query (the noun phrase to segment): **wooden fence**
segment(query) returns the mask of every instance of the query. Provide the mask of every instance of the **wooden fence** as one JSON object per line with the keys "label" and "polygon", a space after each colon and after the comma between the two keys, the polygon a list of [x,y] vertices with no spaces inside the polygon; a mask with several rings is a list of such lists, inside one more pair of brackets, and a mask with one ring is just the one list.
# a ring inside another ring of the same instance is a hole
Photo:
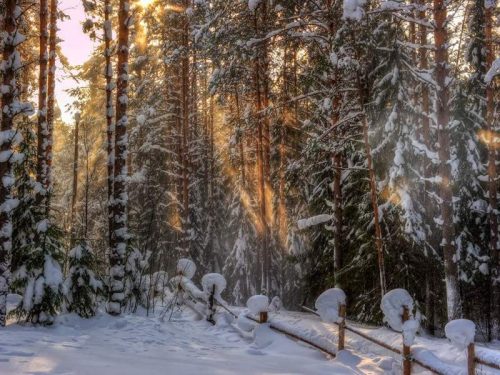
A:
{"label": "wooden fence", "polygon": [[[346,305],[342,303],[339,307],[339,322],[334,323],[338,328],[338,334],[337,351],[345,349],[345,339],[346,331],[359,336],[385,349],[402,356],[402,365],[403,375],[411,375],[413,363],[435,374],[443,375],[447,374],[416,358],[411,353],[411,347],[404,344],[405,340],[403,340],[402,348],[397,348],[383,342],[359,330],[347,325],[346,316]],[[495,369],[500,370],[500,366],[496,364],[485,361],[479,358],[475,354],[475,344],[471,343],[467,349],[467,370],[468,375],[476,375],[476,365],[479,364]],[[336,354],[330,349],[317,344],[306,338],[302,337],[295,333],[277,326],[271,322],[268,326],[274,330],[281,333],[303,342],[331,356],[335,357]],[[268,312],[261,312],[258,319],[247,314],[247,318],[259,323],[268,323]],[[410,314],[408,308],[404,306],[404,312],[402,318],[403,322],[409,319]],[[318,316],[317,312],[309,308],[302,306],[303,309]]]}

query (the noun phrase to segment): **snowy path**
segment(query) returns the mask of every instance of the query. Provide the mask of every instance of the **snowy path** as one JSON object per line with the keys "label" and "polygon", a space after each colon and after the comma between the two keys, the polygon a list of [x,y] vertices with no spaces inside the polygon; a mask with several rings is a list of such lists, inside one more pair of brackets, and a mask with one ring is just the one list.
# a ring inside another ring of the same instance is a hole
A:
{"label": "snowy path", "polygon": [[171,374],[368,374],[380,374],[384,373],[373,361],[359,357],[347,352],[340,353],[337,359],[331,360],[317,351],[301,345],[271,331],[262,332],[264,339],[272,341],[270,345],[260,348],[250,341],[243,338],[229,325],[213,326],[206,322],[189,320],[161,323],[155,318],[132,315],[116,318],[101,314],[97,318],[86,320],[70,315],[61,316],[55,326],[49,328],[21,326],[12,324],[0,332],[0,375],[38,374],[80,375],[119,375],[138,374],[142,375]]}

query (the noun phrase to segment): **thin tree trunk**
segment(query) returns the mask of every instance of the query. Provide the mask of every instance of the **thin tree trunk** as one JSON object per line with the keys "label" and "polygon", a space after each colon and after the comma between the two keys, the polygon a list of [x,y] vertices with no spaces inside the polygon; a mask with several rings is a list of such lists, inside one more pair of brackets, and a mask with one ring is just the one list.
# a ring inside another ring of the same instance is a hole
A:
{"label": "thin tree trunk", "polygon": [[78,169],[79,147],[79,131],[80,117],[78,114],[75,118],[74,146],[73,176],[72,194],[71,209],[71,218],[70,222],[71,228],[71,241],[70,248],[74,248],[76,238],[75,225],[75,219],[76,205],[78,189]]}
{"label": "thin tree trunk", "polygon": [[112,9],[110,0],[105,0],[104,7],[104,28],[103,33],[104,35],[105,49],[104,53],[105,59],[106,101],[106,125],[107,147],[107,192],[108,196],[107,200],[108,208],[108,240],[111,246],[112,229],[113,221],[113,208],[112,210],[113,194],[114,168],[114,142],[113,137],[114,133],[113,118],[113,100],[112,96],[113,92],[113,88],[112,77],[113,73],[111,57],[112,53],[111,43],[112,39],[112,26],[110,16]]}
{"label": "thin tree trunk", "polygon": [[51,0],[50,5],[50,22],[49,45],[48,76],[47,116],[47,138],[48,142],[45,150],[46,154],[45,157],[47,165],[46,180],[46,211],[48,216],[50,209],[50,202],[52,187],[52,150],[53,140],[54,118],[55,96],[55,83],[56,61],[57,29],[57,0]]}
{"label": "thin tree trunk", "polygon": [[[189,122],[189,86],[190,82],[189,75],[189,21],[187,15],[184,15],[184,19],[182,39],[183,51],[181,80],[182,78],[181,91],[182,119],[182,193],[183,215],[183,228],[185,235],[189,227],[189,146],[188,142]],[[186,236],[184,247],[186,254],[189,254],[190,245]],[[188,0],[184,0],[184,5],[186,9],[189,5]]]}
{"label": "thin tree trunk", "polygon": [[446,28],[447,10],[444,0],[434,0],[433,14],[434,18],[435,62],[436,100],[435,106],[438,132],[439,156],[439,173],[441,179],[439,193],[441,200],[442,242],[444,258],[448,321],[460,317],[460,300],[458,280],[458,268],[455,257],[456,252],[454,238],[453,209],[451,181],[450,156],[449,114],[449,87],[448,46],[448,37]]}
{"label": "thin tree trunk", "polygon": [[[18,67],[14,65],[14,56],[17,54],[15,41],[18,30],[18,24],[19,20],[16,16],[16,8],[18,4],[17,0],[5,0],[4,7],[3,22],[4,42],[2,59],[3,87],[1,94],[1,107],[3,111],[1,118],[1,133],[9,136],[3,136],[0,145],[0,152],[3,154],[12,154],[13,120],[16,113],[15,105],[18,104],[19,94],[16,81],[16,70]],[[7,302],[7,296],[9,292],[11,252],[12,248],[12,208],[10,209],[4,209],[0,211],[0,326],[6,326]],[[12,197],[11,184],[5,182],[14,179],[13,178],[12,163],[11,158],[3,158],[0,162],[0,180],[5,183],[0,184],[0,206],[7,207],[11,206]]]}
{"label": "thin tree trunk", "polygon": [[120,0],[119,11],[119,19],[117,77],[116,110],[115,149],[115,157],[113,189],[112,245],[110,255],[110,275],[112,279],[108,307],[108,312],[113,315],[119,315],[125,299],[124,290],[124,272],[126,257],[128,236],[127,229],[127,221],[128,200],[126,184],[127,178],[127,161],[128,145],[127,130],[128,120],[127,116],[128,102],[128,68],[129,46],[129,27],[130,21],[128,0]]}
{"label": "thin tree trunk", "polygon": [[[495,142],[488,142],[488,187],[489,209],[490,245],[491,269],[492,290],[491,313],[490,319],[492,323],[491,332],[492,339],[500,339],[500,288],[499,275],[500,271],[499,256],[500,249],[498,232],[499,230],[498,223],[497,178],[496,157],[497,155]],[[492,29],[493,23],[493,6],[485,7],[485,23],[486,55],[486,70],[490,69],[494,60],[493,37]],[[489,135],[496,134],[497,129],[494,123],[495,119],[495,114],[494,89],[492,83],[486,86],[486,129]]]}
{"label": "thin tree trunk", "polygon": [[239,144],[240,159],[241,167],[241,178],[242,188],[246,188],[246,171],[245,150],[244,145],[245,137],[244,130],[241,125],[241,112],[240,108],[239,97],[237,89],[235,89],[235,98],[236,112],[238,127],[241,133],[240,135]]}
{"label": "thin tree trunk", "polygon": [[37,145],[37,181],[42,187],[41,191],[38,195],[37,199],[39,203],[46,204],[45,199],[47,184],[48,169],[47,156],[47,148],[49,144],[49,132],[47,118],[47,75],[48,53],[47,49],[48,43],[48,0],[40,0],[40,9],[39,18],[40,26],[39,49],[39,72],[38,105],[38,126],[37,130],[38,134]]}

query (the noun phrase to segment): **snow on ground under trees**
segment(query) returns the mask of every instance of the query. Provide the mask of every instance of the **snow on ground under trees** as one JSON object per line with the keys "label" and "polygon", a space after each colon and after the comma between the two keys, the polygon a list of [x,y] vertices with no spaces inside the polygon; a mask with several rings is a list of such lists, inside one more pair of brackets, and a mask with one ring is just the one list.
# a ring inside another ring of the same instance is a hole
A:
{"label": "snow on ground under trees", "polygon": [[[229,315],[219,313],[216,326],[202,320],[197,320],[188,309],[175,313],[171,321],[161,322],[157,315],[147,317],[144,312],[116,317],[112,317],[101,311],[94,319],[83,319],[73,314],[60,315],[52,327],[22,326],[12,322],[0,334],[0,375],[42,374],[77,375],[180,374],[399,374],[401,370],[399,359],[389,352],[348,333],[345,349],[333,359],[306,345],[300,344],[270,329],[268,325],[257,325],[254,333],[243,332],[229,324]],[[333,352],[336,345],[336,327],[310,314],[283,311],[270,316],[271,322],[307,337],[312,341],[322,341],[331,344]],[[445,340],[418,337],[416,349],[422,351],[421,356],[429,356],[429,349],[435,356],[434,360],[451,374],[465,374],[464,353]],[[401,346],[401,335],[386,328],[372,328],[357,326],[360,330],[394,346]],[[414,368],[413,374],[428,374],[423,369]],[[236,313],[240,313],[242,308],[233,308]],[[500,374],[485,370],[484,374]]]}

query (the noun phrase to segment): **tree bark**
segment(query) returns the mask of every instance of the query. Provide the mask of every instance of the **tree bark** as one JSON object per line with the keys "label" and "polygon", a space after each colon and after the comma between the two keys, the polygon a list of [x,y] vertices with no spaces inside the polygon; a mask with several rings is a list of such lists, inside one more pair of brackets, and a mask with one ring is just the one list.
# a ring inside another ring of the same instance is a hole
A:
{"label": "tree bark", "polygon": [[[497,128],[495,125],[495,115],[494,88],[492,83],[486,86],[486,128],[491,140],[488,144],[488,188],[489,210],[490,244],[491,272],[492,288],[491,311],[490,321],[492,322],[491,331],[491,335],[493,339],[500,339],[500,287],[499,276],[500,272],[499,255],[500,248],[499,244],[498,207],[497,190],[498,192],[497,179],[497,172],[496,161],[497,157],[496,144],[492,137],[496,135]],[[494,61],[493,34],[492,30],[493,24],[493,6],[485,7],[485,30],[486,52],[486,70],[490,69]]]}
{"label": "tree bark", "polygon": [[112,245],[110,255],[110,275],[112,279],[107,311],[114,316],[120,314],[125,299],[124,290],[124,273],[126,258],[128,236],[127,229],[127,222],[128,200],[126,183],[127,179],[127,164],[128,142],[127,132],[128,120],[127,114],[128,104],[128,86],[129,28],[130,21],[129,10],[129,3],[125,0],[120,0],[118,20],[119,24],[118,41],[117,82],[116,105],[116,121],[114,153],[115,157],[113,189]]}
{"label": "tree bark", "polygon": [[[1,107],[3,111],[1,118],[1,131],[3,135],[0,141],[0,152],[3,154],[12,154],[13,142],[13,121],[16,113],[13,105],[18,101],[19,94],[16,81],[16,68],[13,63],[13,58],[17,52],[14,40],[17,34],[19,21],[16,17],[16,8],[18,4],[17,0],[6,0],[4,4],[3,25],[2,31],[5,33],[2,60],[2,64],[3,88],[1,94]],[[13,208],[8,208],[12,199],[11,183],[7,182],[13,179],[12,162],[10,157],[0,161],[0,181],[4,181],[0,185],[0,205],[7,208],[0,211],[0,326],[6,326],[7,302],[7,296],[9,292],[11,252],[12,248],[12,212]]]}
{"label": "tree bark", "polygon": [[105,48],[104,54],[105,58],[106,102],[106,125],[107,147],[107,168],[108,220],[108,240],[111,246],[112,237],[113,215],[112,205],[113,199],[114,164],[114,142],[113,138],[114,134],[113,115],[113,100],[112,96],[113,92],[113,86],[112,79],[113,71],[111,58],[112,52],[111,44],[112,38],[112,26],[110,18],[112,8],[110,0],[105,0],[104,7],[104,25],[103,29]]}
{"label": "tree bark", "polygon": [[52,186],[52,154],[55,101],[55,83],[56,61],[57,29],[57,0],[51,0],[50,5],[50,21],[49,44],[48,75],[48,85],[47,108],[47,141],[48,141],[45,152],[45,158],[47,166],[46,179],[46,211],[48,216],[50,209],[50,202]]}
{"label": "tree bark", "polygon": [[79,132],[80,116],[76,115],[75,118],[74,144],[74,149],[73,172],[72,196],[71,207],[71,217],[70,221],[71,229],[71,241],[70,248],[74,248],[76,238],[75,223],[75,219],[76,205],[78,189],[78,169],[79,147]]}
{"label": "tree bark", "polygon": [[461,316],[458,274],[458,270],[454,238],[453,209],[451,181],[449,121],[449,89],[448,44],[448,37],[446,28],[447,10],[444,0],[434,0],[433,14],[434,18],[435,64],[436,98],[435,106],[438,132],[439,155],[439,172],[441,181],[439,191],[441,201],[442,241],[446,289],[447,309],[448,320],[456,319]]}
{"label": "tree bark", "polygon": [[37,181],[42,189],[38,195],[37,199],[40,204],[46,204],[45,200],[48,177],[47,149],[50,142],[48,137],[49,133],[47,118],[47,77],[48,53],[47,49],[48,43],[48,0],[40,0],[39,20],[40,24],[39,51],[39,75],[38,102],[37,155]]}

